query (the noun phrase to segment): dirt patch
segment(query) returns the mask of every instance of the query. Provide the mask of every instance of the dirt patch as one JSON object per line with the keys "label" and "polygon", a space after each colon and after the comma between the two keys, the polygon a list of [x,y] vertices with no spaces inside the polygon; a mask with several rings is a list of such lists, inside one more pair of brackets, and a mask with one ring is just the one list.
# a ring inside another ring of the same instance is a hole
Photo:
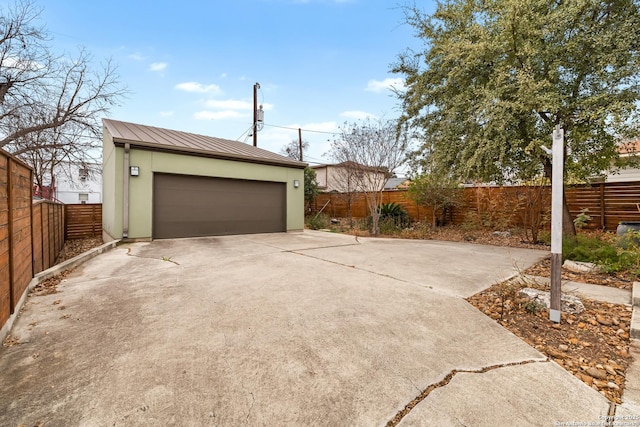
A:
{"label": "dirt patch", "polygon": [[526,298],[519,296],[518,291],[526,286],[549,291],[544,286],[519,283],[500,283],[467,299],[471,304],[557,363],[582,381],[608,398],[611,402],[620,403],[625,384],[625,373],[630,362],[629,347],[630,339],[631,307],[582,299],[586,311],[576,315],[562,313],[561,323],[555,324],[549,320],[548,311],[533,304]]}
{"label": "dirt patch", "polygon": [[93,238],[88,238],[68,240],[66,241],[62,250],[59,254],[57,258],[55,263],[58,264],[90,250],[103,244],[103,241],[101,237],[95,237]]}

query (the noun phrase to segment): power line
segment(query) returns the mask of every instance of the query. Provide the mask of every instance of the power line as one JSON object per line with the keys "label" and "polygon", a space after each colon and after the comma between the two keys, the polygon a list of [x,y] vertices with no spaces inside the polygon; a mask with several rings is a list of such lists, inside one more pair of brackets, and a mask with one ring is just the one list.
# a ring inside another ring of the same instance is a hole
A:
{"label": "power line", "polygon": [[287,129],[296,131],[300,129],[305,132],[317,133],[334,135],[338,135],[341,133],[339,132],[333,132],[323,131],[313,130],[301,128],[289,127],[283,126],[264,123],[264,126],[268,126],[273,127]]}

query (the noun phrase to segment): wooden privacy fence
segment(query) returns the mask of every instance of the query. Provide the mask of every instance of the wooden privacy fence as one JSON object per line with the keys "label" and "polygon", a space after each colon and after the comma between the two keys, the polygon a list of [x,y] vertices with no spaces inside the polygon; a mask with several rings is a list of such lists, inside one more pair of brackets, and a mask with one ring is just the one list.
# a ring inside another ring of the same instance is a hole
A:
{"label": "wooden privacy fence", "polygon": [[4,151],[0,149],[0,328],[4,325],[15,310],[34,275],[54,265],[56,258],[64,244],[64,209],[62,204],[46,201],[32,202],[32,171],[30,167]]}
{"label": "wooden privacy fence", "polygon": [[[502,187],[480,186],[461,189],[461,204],[449,211],[445,218],[448,223],[461,224],[475,217],[479,221],[494,224],[501,220],[508,222],[508,226],[523,226],[537,219],[548,220],[550,208],[550,186],[516,186]],[[574,219],[583,209],[588,209],[588,214],[591,218],[585,227],[592,229],[616,230],[619,221],[640,221],[640,212],[637,207],[640,202],[640,182],[625,182],[623,183],[604,183],[589,185],[574,185],[566,187],[567,203]],[[325,206],[324,212],[334,217],[348,217],[351,210],[351,217],[363,218],[369,215],[364,193],[319,193],[311,207],[316,213]],[[432,220],[433,207],[425,205],[419,205],[410,199],[407,190],[389,190],[382,193],[382,203],[396,203],[402,206],[414,220]]]}
{"label": "wooden privacy fence", "polygon": [[76,239],[90,237],[98,237],[102,236],[102,204],[72,204],[68,205],[64,205],[65,212],[64,216],[65,220],[65,239]]}
{"label": "wooden privacy fence", "polygon": [[32,201],[32,171],[28,166],[4,152],[0,152],[0,298],[0,326],[6,322],[18,303],[33,276],[31,211]]}

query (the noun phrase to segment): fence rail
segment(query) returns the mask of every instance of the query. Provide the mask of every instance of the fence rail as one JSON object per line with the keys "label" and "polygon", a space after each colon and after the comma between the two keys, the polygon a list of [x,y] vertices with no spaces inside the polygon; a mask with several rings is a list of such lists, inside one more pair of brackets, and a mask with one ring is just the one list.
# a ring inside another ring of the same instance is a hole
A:
{"label": "fence rail", "polygon": [[91,237],[98,237],[102,236],[102,204],[72,204],[68,205],[64,205],[65,211],[65,239],[77,239]]}
{"label": "fence rail", "polygon": [[[539,213],[541,217],[548,217],[550,209],[550,196],[551,190],[549,186],[522,186],[502,187],[481,186],[461,189],[461,204],[447,213],[446,222],[460,225],[474,215],[485,220],[498,217],[508,220],[510,226],[521,226],[532,220],[531,213]],[[622,183],[604,183],[589,185],[574,185],[566,187],[567,203],[573,218],[586,208],[591,219],[586,224],[587,228],[614,231],[620,221],[640,221],[640,182],[624,182]],[[311,206],[316,212],[329,202],[325,210],[330,216],[363,218],[369,215],[364,193],[332,193],[320,193]],[[418,205],[409,197],[407,190],[389,190],[382,193],[382,203],[396,203],[402,206],[413,220],[431,220],[434,208],[427,205]]]}

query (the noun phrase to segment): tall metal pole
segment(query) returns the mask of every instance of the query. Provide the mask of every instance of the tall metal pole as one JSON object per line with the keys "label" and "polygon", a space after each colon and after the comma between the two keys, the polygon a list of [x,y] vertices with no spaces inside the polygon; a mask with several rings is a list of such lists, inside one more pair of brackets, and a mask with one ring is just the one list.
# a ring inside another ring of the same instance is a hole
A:
{"label": "tall metal pole", "polygon": [[562,233],[563,211],[563,176],[564,136],[564,132],[560,125],[556,125],[553,134],[552,159],[552,201],[551,212],[552,216],[551,221],[551,269],[550,308],[549,317],[552,322],[559,323],[561,320],[561,278],[562,256]]}
{"label": "tall metal pole", "polygon": [[298,129],[299,139],[299,160],[302,161],[303,161],[303,145],[301,132],[301,128]]}
{"label": "tall metal pole", "polygon": [[257,118],[258,120],[257,113],[258,108],[257,103],[257,90],[260,86],[259,83],[255,83],[253,87],[253,146],[257,148],[257,131],[258,133],[257,124]]}

